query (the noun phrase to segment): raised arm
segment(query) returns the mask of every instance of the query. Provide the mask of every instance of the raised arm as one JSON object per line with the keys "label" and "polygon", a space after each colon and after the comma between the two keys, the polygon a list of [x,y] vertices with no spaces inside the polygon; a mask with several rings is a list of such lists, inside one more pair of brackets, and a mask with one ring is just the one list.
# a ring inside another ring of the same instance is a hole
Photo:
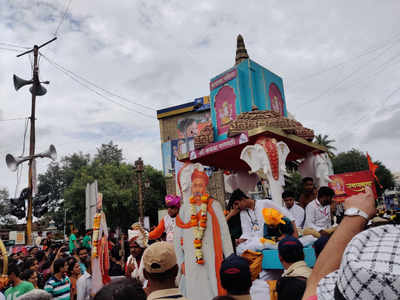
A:
{"label": "raised arm", "polygon": [[160,238],[165,230],[165,225],[164,218],[162,218],[157,227],[149,233],[149,239],[151,240],[155,240],[159,238]]}
{"label": "raised arm", "polygon": [[[316,295],[318,283],[321,279],[339,268],[343,253],[347,245],[353,237],[363,230],[368,221],[360,216],[355,216],[347,217],[346,215],[334,233],[321,253],[307,282],[307,287],[302,299],[306,300],[310,297]],[[374,197],[371,189],[367,186],[366,193],[358,194],[347,199],[344,204],[345,209],[353,207],[361,210],[368,214],[369,218],[373,217],[376,211]]]}

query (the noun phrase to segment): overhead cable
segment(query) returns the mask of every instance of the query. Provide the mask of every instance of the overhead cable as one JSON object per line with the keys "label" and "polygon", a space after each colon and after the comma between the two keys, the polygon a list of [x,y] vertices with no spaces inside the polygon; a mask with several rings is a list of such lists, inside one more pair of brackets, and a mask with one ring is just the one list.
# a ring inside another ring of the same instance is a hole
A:
{"label": "overhead cable", "polygon": [[67,71],[66,71],[61,67],[52,62],[52,61],[48,60],[48,58],[42,54],[43,58],[46,60],[57,69],[76,82],[99,96],[107,101],[108,101],[121,107],[129,111],[134,112],[144,117],[146,117],[155,120],[156,118],[141,111],[136,110],[129,107],[116,101],[105,95],[81,80],[72,74]]}
{"label": "overhead cable", "polygon": [[389,45],[393,43],[395,43],[399,41],[399,34],[396,34],[391,38],[386,41],[388,43],[381,43],[377,46],[372,47],[368,48],[364,51],[359,54],[352,56],[345,60],[337,64],[333,65],[321,70],[315,72],[301,78],[299,78],[293,81],[289,80],[288,79],[288,84],[292,86],[298,84],[296,83],[303,82],[303,81],[333,70],[345,65],[350,62],[352,62],[363,57],[380,50],[383,49]]}
{"label": "overhead cable", "polygon": [[72,0],[68,0],[68,1],[65,7],[64,12],[58,25],[54,33],[54,36],[57,36],[59,30],[61,26],[65,19],[70,7]]}
{"label": "overhead cable", "polygon": [[137,102],[135,102],[127,98],[110,91],[89,80],[57,63],[46,55],[40,53],[45,59],[51,63],[62,69],[66,72],[77,78],[94,87],[100,90],[109,95],[120,99],[131,104],[133,104],[152,111],[156,111],[153,107],[147,106]]}

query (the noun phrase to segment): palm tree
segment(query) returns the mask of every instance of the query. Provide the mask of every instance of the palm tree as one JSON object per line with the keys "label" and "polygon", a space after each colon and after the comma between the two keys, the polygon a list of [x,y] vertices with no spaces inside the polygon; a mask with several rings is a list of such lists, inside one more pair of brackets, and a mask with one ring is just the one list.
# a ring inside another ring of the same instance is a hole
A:
{"label": "palm tree", "polygon": [[334,139],[328,139],[328,135],[325,135],[319,134],[315,136],[314,143],[324,146],[328,149],[328,155],[332,158],[336,155],[332,152],[336,150],[337,150],[332,144],[336,142]]}

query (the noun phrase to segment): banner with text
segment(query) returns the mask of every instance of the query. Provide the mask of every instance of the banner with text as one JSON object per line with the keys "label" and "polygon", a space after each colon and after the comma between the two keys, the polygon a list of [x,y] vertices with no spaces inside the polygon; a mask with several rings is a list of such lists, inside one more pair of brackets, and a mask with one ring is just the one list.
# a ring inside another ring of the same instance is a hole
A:
{"label": "banner with text", "polygon": [[376,200],[377,196],[374,179],[370,171],[366,169],[366,171],[351,172],[339,174],[331,175],[330,177],[332,181],[329,183],[329,187],[335,191],[335,200],[340,202],[345,200],[346,198],[364,191],[366,186],[370,186],[373,191]]}

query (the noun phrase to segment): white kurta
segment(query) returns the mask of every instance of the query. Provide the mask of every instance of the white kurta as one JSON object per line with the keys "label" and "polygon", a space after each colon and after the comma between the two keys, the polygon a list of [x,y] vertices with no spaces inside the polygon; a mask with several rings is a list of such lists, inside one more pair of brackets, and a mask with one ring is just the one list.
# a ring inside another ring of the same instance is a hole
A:
{"label": "white kurta", "polygon": [[258,248],[264,248],[259,239],[263,237],[263,232],[264,220],[262,212],[263,208],[273,208],[279,210],[281,213],[292,221],[295,221],[292,215],[285,207],[281,207],[271,200],[255,200],[255,206],[254,210],[248,209],[240,211],[240,215],[242,230],[242,234],[240,238],[248,240],[240,244],[239,244],[236,250],[237,254],[241,255],[246,249],[255,251],[262,250]]}
{"label": "white kurta", "polygon": [[330,205],[322,206],[317,199],[315,199],[307,205],[305,212],[306,214],[306,218],[304,226],[304,228],[311,228],[317,231],[323,230],[331,227],[331,210]]}
{"label": "white kurta", "polygon": [[291,213],[295,220],[296,226],[299,228],[303,228],[304,223],[305,219],[305,212],[303,208],[296,204],[294,204],[288,211]]}
{"label": "white kurta", "polygon": [[143,265],[142,260],[139,267],[136,260],[132,255],[130,255],[127,260],[127,265],[128,265],[132,263],[134,264],[134,269],[131,274],[131,278],[134,278],[140,281],[143,285],[147,284],[147,282],[145,278],[144,279],[143,269]]}
{"label": "white kurta", "polygon": [[174,236],[175,222],[175,218],[170,217],[168,214],[165,216],[164,217],[164,223],[166,235],[166,241],[172,243],[174,242]]}
{"label": "white kurta", "polygon": [[[207,212],[207,227],[204,234],[202,247],[205,264],[201,265],[196,263],[194,248],[193,243],[194,238],[193,233],[193,228],[183,229],[176,226],[174,235],[176,252],[179,264],[184,260],[185,266],[185,279],[184,286],[180,285],[180,289],[186,298],[193,300],[198,300],[211,299],[218,295],[218,289],[216,275],[215,264],[214,243],[212,225],[212,216]],[[220,204],[215,199],[212,204],[212,207],[218,220],[221,234],[223,255],[226,257],[233,253],[233,249],[228,227]],[[180,217],[184,223],[188,223],[190,219],[190,210],[189,205],[183,205],[180,211]],[[181,236],[183,239],[183,250],[180,244]],[[200,211],[200,206],[196,209]]]}

